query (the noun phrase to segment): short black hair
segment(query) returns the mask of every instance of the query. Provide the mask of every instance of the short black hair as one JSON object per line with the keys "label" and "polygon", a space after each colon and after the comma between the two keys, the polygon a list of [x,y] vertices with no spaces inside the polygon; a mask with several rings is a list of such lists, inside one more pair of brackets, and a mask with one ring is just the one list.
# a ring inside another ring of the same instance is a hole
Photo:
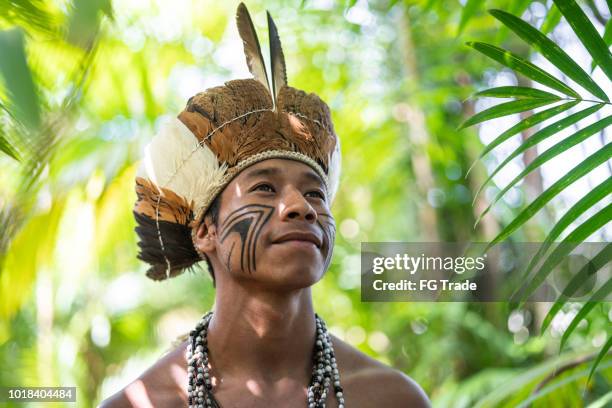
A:
{"label": "short black hair", "polygon": [[[221,194],[218,194],[216,198],[215,198],[206,212],[204,217],[210,216],[212,224],[216,226],[218,225],[219,212],[221,204]],[[215,280],[214,269],[208,257],[209,256],[204,255],[207,266],[208,271],[212,279],[213,283],[213,287],[215,287]]]}

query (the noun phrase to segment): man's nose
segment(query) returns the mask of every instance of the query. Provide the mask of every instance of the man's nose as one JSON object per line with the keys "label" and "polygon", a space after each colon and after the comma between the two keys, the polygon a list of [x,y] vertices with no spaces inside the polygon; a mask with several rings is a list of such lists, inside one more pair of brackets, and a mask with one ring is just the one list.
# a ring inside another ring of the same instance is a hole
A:
{"label": "man's nose", "polygon": [[282,220],[285,221],[297,219],[304,220],[310,223],[315,223],[317,216],[315,209],[310,204],[300,191],[292,187],[287,187],[280,202],[280,215]]}

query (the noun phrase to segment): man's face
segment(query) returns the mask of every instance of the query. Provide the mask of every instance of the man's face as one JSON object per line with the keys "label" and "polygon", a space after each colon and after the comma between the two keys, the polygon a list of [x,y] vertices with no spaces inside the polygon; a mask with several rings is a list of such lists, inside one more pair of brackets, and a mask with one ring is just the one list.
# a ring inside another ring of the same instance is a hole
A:
{"label": "man's face", "polygon": [[310,286],[318,281],[327,269],[332,255],[335,233],[335,222],[330,212],[324,183],[311,167],[301,162],[283,159],[270,159],[255,164],[244,170],[230,182],[221,195],[221,205],[216,227],[208,218],[198,232],[196,243],[201,251],[205,252],[213,264],[217,286],[226,278],[253,283],[267,288],[292,289]]}

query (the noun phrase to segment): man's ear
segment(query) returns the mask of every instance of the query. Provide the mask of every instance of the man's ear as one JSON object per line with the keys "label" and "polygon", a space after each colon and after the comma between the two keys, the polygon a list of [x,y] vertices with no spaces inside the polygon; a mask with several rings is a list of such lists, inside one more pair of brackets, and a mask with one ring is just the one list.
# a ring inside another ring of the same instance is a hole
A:
{"label": "man's ear", "polygon": [[210,253],[214,251],[216,242],[217,236],[216,226],[212,222],[211,217],[206,217],[200,224],[197,229],[195,238],[194,243],[199,251],[208,255]]}

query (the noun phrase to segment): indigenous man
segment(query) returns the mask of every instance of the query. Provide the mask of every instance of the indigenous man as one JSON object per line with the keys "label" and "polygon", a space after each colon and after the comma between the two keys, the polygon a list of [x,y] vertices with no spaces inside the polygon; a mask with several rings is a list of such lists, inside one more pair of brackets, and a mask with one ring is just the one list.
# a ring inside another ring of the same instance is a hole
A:
{"label": "indigenous man", "polygon": [[137,202],[134,210],[141,251],[138,257],[152,265],[146,274],[155,281],[173,277],[202,260],[206,261],[216,289],[215,304],[191,332],[188,338],[125,388],[102,403],[101,407],[350,407],[429,407],[429,401],[420,387],[407,376],[371,358],[327,332],[325,323],[314,311],[310,289],[328,270],[334,246],[335,224],[330,209],[339,181],[340,150],[327,105],[315,95],[287,86],[284,59],[276,28],[268,13],[273,86],[269,85],[258,40],[246,7],[240,3],[237,14],[238,28],[244,43],[247,62],[254,79],[235,80],[191,97],[185,110],[161,130],[148,147],[136,180]]}

